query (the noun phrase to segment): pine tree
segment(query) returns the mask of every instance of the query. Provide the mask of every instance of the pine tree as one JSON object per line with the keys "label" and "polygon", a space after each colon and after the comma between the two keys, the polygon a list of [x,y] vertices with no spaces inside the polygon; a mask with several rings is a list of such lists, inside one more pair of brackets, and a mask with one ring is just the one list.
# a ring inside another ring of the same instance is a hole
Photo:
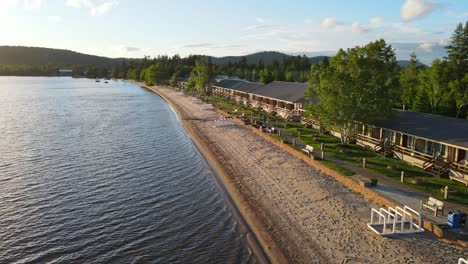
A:
{"label": "pine tree", "polygon": [[455,65],[457,74],[457,79],[463,78],[463,76],[468,70],[468,20],[463,27],[462,23],[458,24],[452,36],[450,45],[446,47],[448,55],[448,59]]}
{"label": "pine tree", "polygon": [[429,96],[426,90],[421,88],[417,90],[417,92],[415,98],[414,97],[413,109],[418,112],[427,112],[425,113],[431,112],[431,110]]}

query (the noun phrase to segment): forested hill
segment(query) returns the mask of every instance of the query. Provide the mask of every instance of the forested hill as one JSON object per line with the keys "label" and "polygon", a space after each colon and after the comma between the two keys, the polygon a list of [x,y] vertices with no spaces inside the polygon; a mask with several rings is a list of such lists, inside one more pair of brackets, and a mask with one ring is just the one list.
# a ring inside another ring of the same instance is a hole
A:
{"label": "forested hill", "polygon": [[23,65],[40,66],[44,65],[67,66],[90,66],[109,67],[121,61],[121,59],[114,59],[84,54],[68,50],[32,47],[12,46],[0,46],[0,65]]}
{"label": "forested hill", "polygon": [[[244,56],[237,56],[215,57],[210,57],[212,62],[213,63],[219,65],[231,63],[239,63],[245,56],[246,64],[256,64],[261,61],[264,63],[268,64],[274,61],[281,63],[286,58],[290,56],[284,53],[272,51],[265,51],[251,54]],[[317,56],[309,58],[310,63],[313,64],[318,63],[327,59],[327,56]]]}
{"label": "forested hill", "polygon": [[[111,66],[121,64],[123,60],[133,60],[131,59],[116,59],[85,54],[68,50],[35,47],[13,46],[0,46],[0,65],[19,65],[42,66],[48,65],[59,66],[94,66],[110,68]],[[231,63],[239,63],[245,57],[247,64],[256,64],[261,61],[267,64],[271,63],[275,61],[282,63],[289,55],[283,53],[271,51],[265,51],[242,56],[210,57],[213,64],[221,65]],[[315,64],[327,60],[329,56],[315,56],[309,58],[309,64]],[[399,61],[400,66],[406,67],[408,61]],[[420,66],[424,64],[419,63]]]}
{"label": "forested hill", "polygon": [[[406,67],[410,64],[410,60],[398,60],[397,62],[400,67]],[[416,64],[417,67],[421,67],[422,66],[424,67],[427,66],[419,61],[417,61]]]}
{"label": "forested hill", "polygon": [[[293,56],[288,54],[272,51],[267,51],[263,52],[259,52],[244,56],[237,56],[215,57],[211,57],[211,62],[218,65],[222,65],[230,63],[239,63],[245,56],[247,64],[256,64],[261,61],[267,64],[271,63],[274,61],[281,63],[283,62],[285,58]],[[316,64],[323,61],[327,60],[330,56],[314,56],[308,58],[310,64]],[[398,60],[397,62],[401,67],[405,67],[409,64],[409,60]],[[419,62],[418,61],[417,66],[425,66],[423,63]]]}

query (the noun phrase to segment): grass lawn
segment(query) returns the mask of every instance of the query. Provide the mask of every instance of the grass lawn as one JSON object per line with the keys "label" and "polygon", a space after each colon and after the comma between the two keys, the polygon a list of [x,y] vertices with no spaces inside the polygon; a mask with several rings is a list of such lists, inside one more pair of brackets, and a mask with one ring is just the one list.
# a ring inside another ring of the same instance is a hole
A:
{"label": "grass lawn", "polygon": [[[446,186],[455,189],[456,193],[449,193],[448,201],[465,205],[468,205],[468,187],[460,183],[452,181],[448,179],[436,177],[428,173],[417,167],[412,166],[401,160],[376,154],[370,150],[354,144],[350,144],[346,146],[342,146],[339,139],[330,135],[322,133],[315,129],[302,127],[301,122],[291,122],[261,111],[244,106],[217,96],[211,96],[211,99],[217,100],[219,108],[233,115],[239,116],[243,113],[249,118],[256,118],[263,117],[268,118],[268,123],[276,125],[280,128],[285,130],[299,140],[319,150],[321,142],[323,144],[325,155],[335,157],[355,166],[362,166],[362,159],[366,157],[366,169],[370,171],[384,176],[399,182],[400,180],[401,171],[405,171],[405,177],[404,184],[416,189],[424,192],[431,196],[443,200],[443,194],[440,190]],[[328,167],[336,170],[344,175],[353,175],[353,172],[329,160],[322,161],[322,163]],[[277,140],[283,139],[277,135],[269,135]],[[391,165],[393,169],[386,167]],[[234,109],[238,110],[234,114]]]}

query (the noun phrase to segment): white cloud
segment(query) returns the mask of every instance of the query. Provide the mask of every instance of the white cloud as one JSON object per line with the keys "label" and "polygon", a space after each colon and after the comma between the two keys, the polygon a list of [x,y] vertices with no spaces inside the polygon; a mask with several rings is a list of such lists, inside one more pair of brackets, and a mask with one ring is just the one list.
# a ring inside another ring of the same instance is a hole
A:
{"label": "white cloud", "polygon": [[371,18],[369,22],[370,26],[375,28],[378,27],[382,27],[384,24],[384,19],[380,17],[375,17]]}
{"label": "white cloud", "polygon": [[454,15],[456,16],[456,17],[460,19],[464,19],[468,18],[468,12],[464,12],[464,13]]}
{"label": "white cloud", "polygon": [[409,21],[423,16],[428,13],[432,12],[434,10],[439,7],[439,3],[438,5],[435,1],[411,0],[405,0],[405,3],[401,6],[400,16],[403,21]]}
{"label": "white cloud", "polygon": [[179,48],[199,48],[212,46],[212,44],[208,43],[187,43],[189,44],[184,44],[177,47]]}
{"label": "white cloud", "polygon": [[17,6],[18,2],[17,0],[0,0],[0,12],[4,11],[8,11],[9,9],[14,8]]}
{"label": "white cloud", "polygon": [[449,39],[442,39],[438,41],[438,44],[444,46],[445,46],[449,45],[450,41]]}
{"label": "white cloud", "polygon": [[334,28],[337,24],[337,23],[336,19],[331,17],[328,17],[324,19],[321,23],[322,28],[326,29],[330,29]]}
{"label": "white cloud", "polygon": [[79,9],[82,8],[89,9],[91,15],[93,16],[97,16],[102,15],[110,11],[115,5],[114,1],[105,2],[98,5],[95,4],[94,1],[90,0],[67,0],[65,4],[65,5],[70,7]]}
{"label": "white cloud", "polygon": [[110,11],[113,7],[113,3],[111,2],[104,2],[106,3],[101,3],[103,4],[91,8],[91,15],[93,16],[97,16],[102,15]]}
{"label": "white cloud", "polygon": [[67,0],[65,4],[70,7],[77,8],[92,8],[94,6],[92,2],[89,0]]}
{"label": "white cloud", "polygon": [[244,28],[244,30],[251,30],[266,29],[279,28],[283,27],[287,27],[289,25],[283,24],[264,24],[260,25],[255,25],[249,26]]}
{"label": "white cloud", "polygon": [[433,48],[436,44],[437,43],[426,42],[425,43],[421,43],[418,47],[420,49],[422,49],[427,52],[432,52],[432,46]]}
{"label": "white cloud", "polygon": [[370,31],[368,28],[362,25],[357,22],[354,22],[351,26],[351,31],[354,33],[360,34],[362,33],[366,33]]}
{"label": "white cloud", "polygon": [[282,27],[286,27],[289,25],[283,24],[272,24],[272,20],[269,19],[257,18],[256,19],[257,24],[249,26],[243,28],[243,30],[247,31],[252,30],[269,29]]}
{"label": "white cloud", "polygon": [[402,33],[413,34],[417,34],[421,35],[424,34],[424,31],[416,27],[401,23],[393,23],[391,26],[392,28],[397,30]]}
{"label": "white cloud", "polygon": [[7,12],[11,9],[22,7],[26,9],[40,9],[45,1],[46,0],[0,0],[0,13],[5,12]]}
{"label": "white cloud", "polygon": [[47,19],[51,22],[53,22],[58,23],[63,21],[63,18],[60,16],[48,16]]}
{"label": "white cloud", "polygon": [[122,48],[127,52],[136,52],[141,51],[141,49],[137,47],[126,46]]}
{"label": "white cloud", "polygon": [[43,1],[41,0],[24,0],[23,4],[26,9],[37,9],[41,8]]}
{"label": "white cloud", "polygon": [[177,46],[176,48],[189,49],[201,49],[206,50],[225,49],[236,49],[240,48],[245,47],[244,45],[234,44],[218,44],[216,45],[208,43],[187,43],[189,44],[185,44]]}

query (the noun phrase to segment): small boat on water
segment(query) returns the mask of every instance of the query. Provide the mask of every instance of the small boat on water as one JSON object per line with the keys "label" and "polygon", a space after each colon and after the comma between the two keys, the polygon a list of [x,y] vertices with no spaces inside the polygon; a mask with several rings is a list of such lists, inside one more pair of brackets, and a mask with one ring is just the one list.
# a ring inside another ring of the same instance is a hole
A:
{"label": "small boat on water", "polygon": [[103,82],[106,83],[110,83],[107,81]]}
{"label": "small boat on water", "polygon": [[100,80],[98,79],[96,79],[96,82],[100,82]]}

